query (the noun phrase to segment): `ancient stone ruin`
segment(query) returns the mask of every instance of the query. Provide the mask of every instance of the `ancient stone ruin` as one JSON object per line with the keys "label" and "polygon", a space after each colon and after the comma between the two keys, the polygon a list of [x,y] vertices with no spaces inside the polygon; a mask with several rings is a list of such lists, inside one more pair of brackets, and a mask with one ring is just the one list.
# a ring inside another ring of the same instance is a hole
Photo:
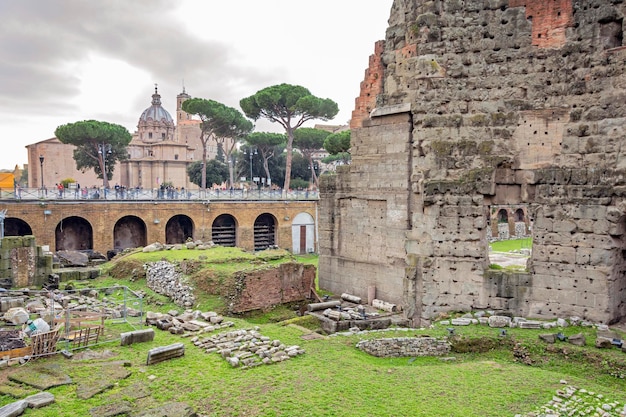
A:
{"label": "ancient stone ruin", "polygon": [[[323,178],[320,213],[320,286],[336,293],[346,292],[365,297],[368,287],[376,286],[376,298],[399,304],[414,325],[427,324],[444,311],[487,309],[533,318],[573,316],[610,324],[626,318],[626,158],[622,152],[626,137],[626,48],[623,44],[626,4],[620,0],[458,0],[446,1],[394,0],[385,41],[376,43],[351,120],[352,162],[333,177]],[[492,209],[504,207],[515,209],[508,214],[518,217],[519,226],[503,227],[502,233],[527,233],[533,236],[533,249],[527,273],[509,274],[488,269],[488,239],[493,237]]]}

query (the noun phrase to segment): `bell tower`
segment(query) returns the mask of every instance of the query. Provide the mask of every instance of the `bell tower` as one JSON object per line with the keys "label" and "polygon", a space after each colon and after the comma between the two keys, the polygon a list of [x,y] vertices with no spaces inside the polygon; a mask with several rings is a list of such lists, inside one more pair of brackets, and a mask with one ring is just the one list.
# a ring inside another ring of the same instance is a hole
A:
{"label": "bell tower", "polygon": [[176,124],[179,125],[181,121],[191,120],[191,115],[182,110],[182,106],[183,102],[192,97],[186,93],[184,85],[183,86],[183,91],[177,95],[176,116]]}

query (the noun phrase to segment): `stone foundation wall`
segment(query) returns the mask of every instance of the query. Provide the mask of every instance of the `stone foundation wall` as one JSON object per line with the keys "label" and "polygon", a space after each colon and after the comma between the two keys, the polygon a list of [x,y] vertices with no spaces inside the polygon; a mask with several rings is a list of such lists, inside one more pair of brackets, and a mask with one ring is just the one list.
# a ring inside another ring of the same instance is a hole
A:
{"label": "stone foundation wall", "polygon": [[9,288],[14,287],[22,288],[34,286],[39,287],[45,283],[52,270],[52,255],[44,256],[42,248],[35,245],[35,236],[21,236],[17,237],[11,236],[0,239],[0,279],[2,286]]}
{"label": "stone foundation wall", "polygon": [[[328,220],[320,225],[320,253],[324,254],[319,263],[320,277],[324,277],[324,288],[336,293],[347,292],[367,299],[367,285],[377,285],[376,297],[398,303],[402,298],[395,288],[402,287],[405,265],[405,251],[403,239],[397,239],[409,229],[410,198],[405,191],[410,183],[410,171],[406,156],[410,152],[409,141],[411,125],[407,113],[368,121],[368,129],[361,129],[362,133],[352,139],[352,148],[363,154],[354,156],[348,170],[339,168],[340,175],[350,178],[346,183],[334,183],[335,176],[323,176],[319,179],[324,182],[320,205],[320,216]],[[382,257],[387,260],[384,265],[370,261]],[[342,274],[342,270],[351,270],[351,274]],[[396,142],[394,138],[405,138]]]}
{"label": "stone foundation wall", "polygon": [[[383,299],[401,304],[408,317],[422,326],[444,311],[489,308],[506,309],[516,315],[540,318],[574,315],[596,322],[613,322],[626,318],[626,160],[621,149],[626,140],[626,48],[623,44],[626,3],[607,0],[546,2],[541,0],[445,1],[395,0],[391,11],[390,24],[380,58],[384,68],[383,88],[376,100],[378,106],[366,120],[352,121],[352,165],[322,185],[321,240],[320,285],[336,292],[349,291],[362,297],[368,286],[385,287]],[[533,253],[528,277],[511,298],[501,297],[487,270],[487,236],[492,233],[488,223],[491,206],[525,205],[532,220]],[[386,203],[383,215],[370,220],[372,205],[344,199],[372,199],[375,194]],[[363,250],[363,242],[370,242],[374,250]]]}
{"label": "stone foundation wall", "polygon": [[401,337],[397,338],[390,338],[366,340],[357,343],[357,348],[371,355],[379,357],[407,357],[430,356],[441,356],[449,354],[451,346],[447,340],[430,337]]}

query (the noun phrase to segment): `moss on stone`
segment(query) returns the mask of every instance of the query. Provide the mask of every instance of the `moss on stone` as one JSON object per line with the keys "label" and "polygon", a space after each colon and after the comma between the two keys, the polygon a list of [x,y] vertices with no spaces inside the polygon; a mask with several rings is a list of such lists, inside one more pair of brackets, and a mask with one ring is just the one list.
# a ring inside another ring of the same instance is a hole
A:
{"label": "moss on stone", "polygon": [[481,182],[490,182],[495,168],[489,167],[479,168],[468,170],[466,174],[461,179],[462,182],[476,183]]}
{"label": "moss on stone", "polygon": [[500,112],[496,112],[490,114],[492,125],[497,126],[503,126],[513,124],[515,124],[518,117],[516,113],[511,112],[507,113]]}
{"label": "moss on stone", "polygon": [[462,126],[463,122],[463,117],[459,114],[452,114],[454,115],[440,116],[427,116],[422,119],[422,127],[458,127]]}
{"label": "moss on stone", "polygon": [[431,150],[432,148],[434,154],[438,157],[446,156],[450,155],[454,146],[453,142],[447,141],[437,141],[439,140],[431,142]]}
{"label": "moss on stone", "polygon": [[494,141],[490,140],[486,141],[484,141],[479,143],[478,148],[478,153],[481,155],[487,155],[491,154],[494,148]]}
{"label": "moss on stone", "polygon": [[465,123],[470,126],[474,127],[483,126],[487,126],[490,124],[490,120],[486,114],[475,114],[465,119],[464,123]]}
{"label": "moss on stone", "polygon": [[416,20],[414,24],[415,25],[419,27],[425,26],[430,27],[434,27],[438,26],[438,19],[436,15],[432,13],[425,13],[418,16],[417,16]]}

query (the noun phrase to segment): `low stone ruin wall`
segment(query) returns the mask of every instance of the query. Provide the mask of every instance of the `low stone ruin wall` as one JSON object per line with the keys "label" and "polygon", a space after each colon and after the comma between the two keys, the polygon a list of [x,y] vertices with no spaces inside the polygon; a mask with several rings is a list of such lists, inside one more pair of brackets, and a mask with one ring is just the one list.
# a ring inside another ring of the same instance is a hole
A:
{"label": "low stone ruin wall", "polygon": [[52,257],[43,253],[42,247],[35,245],[35,236],[28,236],[11,236],[5,237],[0,240],[0,286],[5,288],[39,286],[43,285],[52,270]]}
{"label": "low stone ruin wall", "polygon": [[451,349],[451,345],[447,340],[430,337],[401,337],[397,338],[392,338],[376,339],[360,341],[355,347],[371,355],[379,357],[406,357],[429,356],[440,356],[447,355]]}

